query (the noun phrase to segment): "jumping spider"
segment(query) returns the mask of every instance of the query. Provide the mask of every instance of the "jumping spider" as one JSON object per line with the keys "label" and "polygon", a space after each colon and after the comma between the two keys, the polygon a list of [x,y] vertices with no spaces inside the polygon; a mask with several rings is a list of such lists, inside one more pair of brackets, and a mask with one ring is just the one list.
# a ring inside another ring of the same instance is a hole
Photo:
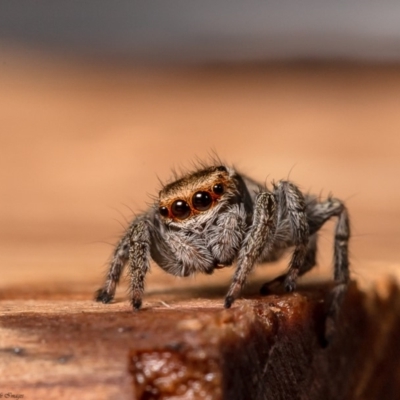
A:
{"label": "jumping spider", "polygon": [[350,234],[348,212],[342,201],[331,197],[321,202],[316,196],[304,194],[292,182],[283,180],[273,184],[272,190],[239,173],[232,168],[222,165],[202,168],[164,186],[160,192],[158,200],[144,213],[135,218],[116,247],[104,286],[96,292],[96,300],[105,303],[111,303],[125,263],[129,262],[131,304],[136,309],[141,308],[145,276],[149,270],[151,257],[164,271],[177,276],[188,276],[197,272],[212,274],[214,269],[230,266],[236,259],[237,265],[228,293],[225,298],[225,307],[229,308],[240,294],[248,276],[256,263],[275,261],[290,247],[294,248],[287,273],[262,286],[261,293],[267,293],[271,283],[283,283],[285,290],[291,292],[296,288],[296,279],[316,265],[317,232],[327,220],[334,216],[338,218],[336,226],[334,244],[334,278],[337,284],[332,294],[331,315],[336,312],[349,279],[348,244]]}

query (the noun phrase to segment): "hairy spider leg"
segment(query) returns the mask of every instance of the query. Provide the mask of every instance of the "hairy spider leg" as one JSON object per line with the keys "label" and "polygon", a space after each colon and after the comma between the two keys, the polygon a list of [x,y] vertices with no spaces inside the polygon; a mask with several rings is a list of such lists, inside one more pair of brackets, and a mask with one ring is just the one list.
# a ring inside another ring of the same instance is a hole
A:
{"label": "hairy spider leg", "polygon": [[280,223],[284,223],[286,217],[290,225],[291,235],[291,240],[295,247],[284,282],[285,291],[292,292],[296,287],[296,282],[307,255],[309,238],[309,229],[305,212],[306,205],[304,197],[300,190],[293,183],[286,181],[281,181],[274,185],[274,194],[277,198],[278,216],[278,230]]}
{"label": "hairy spider leg", "polygon": [[119,283],[122,272],[129,258],[129,231],[119,242],[113,254],[109,269],[107,274],[105,283],[103,287],[97,290],[95,294],[95,300],[101,302],[105,303],[109,303],[113,300],[118,283]]}
{"label": "hairy spider leg", "polygon": [[[318,239],[318,235],[319,234],[315,233],[310,236],[308,241],[306,254],[302,265],[299,269],[298,273],[298,277],[302,276],[313,268],[316,264],[317,245]],[[281,285],[285,280],[287,274],[284,273],[268,282],[264,283],[260,289],[260,295],[267,295],[271,294],[272,288],[276,285]]]}
{"label": "hairy spider leg", "polygon": [[145,277],[150,268],[150,234],[147,220],[142,219],[133,224],[130,230],[129,264],[130,284],[131,303],[135,310],[140,309],[142,302],[142,298],[144,290],[144,283]]}
{"label": "hairy spider leg", "polygon": [[229,308],[240,293],[244,285],[248,275],[251,271],[264,248],[266,243],[272,242],[273,237],[276,229],[276,203],[273,194],[266,192],[261,192],[256,198],[252,224],[250,230],[245,238],[243,245],[239,252],[237,266],[230,288],[225,299],[225,308]]}

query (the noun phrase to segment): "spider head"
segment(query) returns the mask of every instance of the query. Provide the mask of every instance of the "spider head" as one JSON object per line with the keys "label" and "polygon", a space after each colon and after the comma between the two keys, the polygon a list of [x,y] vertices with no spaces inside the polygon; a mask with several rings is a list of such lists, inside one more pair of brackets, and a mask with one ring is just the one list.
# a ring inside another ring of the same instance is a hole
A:
{"label": "spider head", "polygon": [[236,191],[236,186],[228,170],[225,166],[213,166],[188,174],[177,180],[165,186],[159,193],[159,213],[165,221],[181,223],[190,219],[206,215],[213,211],[217,205],[228,199]]}

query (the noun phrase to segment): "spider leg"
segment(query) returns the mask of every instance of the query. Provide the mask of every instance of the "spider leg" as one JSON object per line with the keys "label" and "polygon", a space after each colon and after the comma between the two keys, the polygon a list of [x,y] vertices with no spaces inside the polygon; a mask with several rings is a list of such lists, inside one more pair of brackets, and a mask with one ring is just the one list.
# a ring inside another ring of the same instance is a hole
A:
{"label": "spider leg", "polygon": [[278,209],[278,230],[280,222],[287,218],[290,227],[291,235],[291,242],[295,246],[291,260],[289,264],[289,268],[284,281],[284,286],[286,291],[291,292],[296,289],[296,281],[301,272],[304,267],[308,250],[309,234],[309,227],[307,221],[305,210],[306,206],[304,196],[296,186],[290,182],[286,181],[280,181],[275,187],[274,194],[278,199],[277,203]]}
{"label": "spider leg", "polygon": [[153,259],[162,269],[171,274],[177,276],[188,276],[198,272],[212,274],[216,266],[216,262],[207,247],[204,238],[194,235],[189,231],[184,230],[176,231],[172,233],[167,230],[161,231],[154,229],[153,232],[154,238],[152,242],[151,255]]}
{"label": "spider leg", "polygon": [[151,239],[148,221],[142,219],[132,224],[129,237],[129,263],[130,285],[131,303],[135,310],[140,309],[142,302],[142,298],[144,290],[144,283],[145,277],[150,268],[150,253]]}
{"label": "spider leg", "polygon": [[328,316],[334,319],[338,313],[342,299],[347,287],[350,278],[349,269],[348,246],[350,235],[350,223],[347,209],[341,200],[329,197],[325,202],[317,202],[309,206],[307,212],[308,221],[311,232],[315,232],[329,219],[334,216],[339,217],[335,228],[334,247],[334,279],[337,285],[332,291],[329,306]]}
{"label": "spider leg", "polygon": [[330,298],[327,304],[328,308],[326,327],[326,337],[329,341],[333,334],[335,329],[335,321],[339,312],[350,278],[348,250],[348,246],[350,235],[350,223],[347,209],[341,200],[330,197],[326,201],[318,202],[313,198],[306,210],[309,229],[311,234],[315,234],[327,220],[334,216],[339,217],[335,228],[334,245],[334,279],[337,285],[333,289],[330,294]]}
{"label": "spider leg", "polygon": [[229,290],[225,299],[225,308],[229,308],[239,295],[245,283],[247,277],[263,250],[266,243],[271,243],[276,229],[276,203],[274,195],[268,192],[261,192],[256,198],[252,224],[250,230],[247,234],[242,247],[239,253],[237,267]]}
{"label": "spider leg", "polygon": [[[303,265],[300,267],[298,276],[300,277],[313,268],[316,264],[317,240],[318,238],[316,233],[310,236],[304,261]],[[274,286],[280,285],[284,283],[286,276],[286,272],[273,279],[263,284],[260,290],[260,295],[267,295],[271,294],[271,291]]]}
{"label": "spider leg", "polygon": [[129,257],[129,238],[126,234],[120,241],[116,247],[114,252],[112,258],[105,282],[103,287],[97,290],[95,294],[95,300],[99,302],[110,303],[113,299],[115,294],[116,288],[118,284],[124,267]]}
{"label": "spider leg", "polygon": [[329,308],[328,313],[328,317],[326,323],[326,336],[328,340],[333,336],[335,329],[335,321],[339,312],[345,294],[347,289],[350,278],[348,254],[348,244],[350,236],[350,224],[347,210],[340,201],[341,206],[339,211],[338,220],[335,231],[334,248],[334,279],[337,284],[332,290],[328,304]]}
{"label": "spider leg", "polygon": [[109,303],[112,301],[124,267],[129,259],[129,271],[131,279],[131,298],[132,304],[137,310],[141,305],[141,299],[144,288],[144,278],[149,269],[150,255],[150,239],[149,224],[142,216],[135,219],[126,233],[117,245],[112,258],[104,286],[95,293],[95,300],[104,303]]}
{"label": "spider leg", "polygon": [[350,226],[348,214],[347,209],[342,205],[341,209],[339,213],[338,220],[335,231],[334,256],[334,277],[336,282],[341,283],[347,283],[350,277],[349,274],[348,248],[348,244],[350,236]]}
{"label": "spider leg", "polygon": [[213,222],[206,231],[210,251],[214,259],[217,260],[217,264],[227,266],[232,264],[245,235],[246,227],[245,219],[246,215],[244,207],[236,204],[230,207]]}
{"label": "spider leg", "polygon": [[336,282],[341,283],[348,283],[349,277],[348,244],[350,236],[350,223],[347,209],[341,200],[334,198],[330,198],[323,202],[316,203],[307,210],[307,216],[310,229],[310,232],[313,233],[320,229],[323,224],[329,219],[334,216],[338,216],[338,219],[335,230],[334,247],[334,277]]}

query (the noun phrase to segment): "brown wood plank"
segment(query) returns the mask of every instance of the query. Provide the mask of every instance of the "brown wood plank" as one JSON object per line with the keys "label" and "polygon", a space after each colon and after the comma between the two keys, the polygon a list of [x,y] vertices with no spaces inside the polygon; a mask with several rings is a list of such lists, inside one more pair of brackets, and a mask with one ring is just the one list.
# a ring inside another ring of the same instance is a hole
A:
{"label": "brown wood plank", "polygon": [[163,304],[150,303],[143,311],[133,313],[126,302],[107,305],[73,299],[55,300],[51,298],[33,301],[25,300],[2,300],[1,333],[1,373],[0,383],[3,393],[21,393],[27,398],[39,399],[43,395],[60,398],[72,398],[78,395],[84,399],[117,397],[124,398],[217,398],[242,399],[249,393],[253,399],[285,398],[314,399],[354,398],[373,399],[384,394],[386,399],[396,399],[399,390],[397,377],[399,372],[397,339],[400,332],[400,297],[398,287],[391,281],[382,281],[379,288],[364,294],[353,285],[346,300],[335,337],[328,347],[324,347],[324,302],[329,292],[325,285],[315,284],[304,288],[298,293],[245,298],[230,310],[221,309],[221,299],[182,300]]}

